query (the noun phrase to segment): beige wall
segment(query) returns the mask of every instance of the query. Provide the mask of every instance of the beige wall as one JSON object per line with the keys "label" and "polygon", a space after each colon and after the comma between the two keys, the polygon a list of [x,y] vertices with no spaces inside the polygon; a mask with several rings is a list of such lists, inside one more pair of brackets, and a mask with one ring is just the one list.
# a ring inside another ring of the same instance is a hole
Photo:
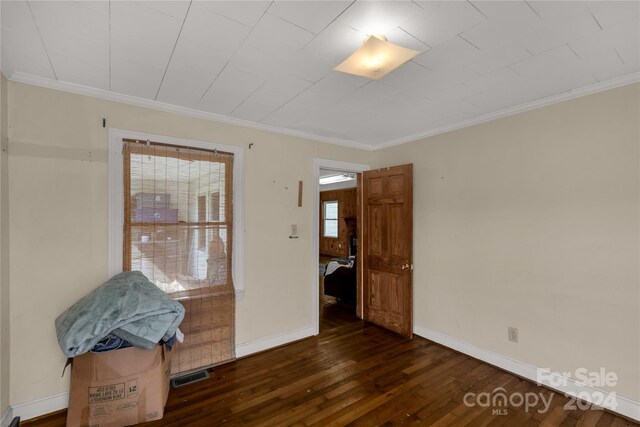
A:
{"label": "beige wall", "polygon": [[[60,378],[65,359],[56,342],[54,319],[69,306],[107,278],[108,187],[107,178],[107,129],[102,128],[102,118],[106,117],[109,127],[241,146],[245,146],[245,252],[246,296],[237,304],[237,344],[312,326],[312,274],[318,270],[312,259],[312,204],[313,157],[364,163],[370,162],[371,153],[129,106],[112,102],[9,82],[10,147],[11,277],[11,403],[16,404],[66,391],[69,377]],[[305,181],[303,208],[297,208],[297,180]],[[300,239],[288,239],[291,223],[298,224]]]}
{"label": "beige wall", "polygon": [[10,320],[9,305],[10,301],[9,294],[10,290],[9,279],[9,209],[8,202],[9,198],[8,185],[8,158],[7,151],[8,133],[7,82],[4,76],[0,72],[0,418],[4,414],[9,404],[9,386],[10,368],[9,364],[10,352],[9,348],[10,342]]}
{"label": "beige wall", "polygon": [[[636,84],[596,94],[373,153],[375,165],[382,166],[414,162],[414,297],[415,324],[538,367],[571,372],[580,367],[596,370],[602,366],[619,374],[618,395],[640,401],[639,154],[640,86]],[[519,344],[507,341],[507,326],[519,327]]]}
{"label": "beige wall", "polygon": [[[618,394],[640,401],[639,212],[639,88],[636,84],[373,153],[377,166],[414,162],[415,183],[415,323],[526,363],[561,371],[604,366],[620,375]],[[312,258],[312,157],[371,163],[371,153],[195,119],[9,82],[9,108],[11,249],[11,404],[15,404],[65,391],[69,380],[59,376],[65,359],[57,345],[53,321],[63,310],[107,278],[107,130],[100,126],[105,116],[110,127],[245,146],[245,218],[246,298],[237,307],[237,343],[243,343],[312,325],[312,275],[317,270]],[[507,325],[520,328],[520,343],[514,344],[507,341]],[[305,180],[304,208],[297,208],[297,180]],[[288,240],[290,223],[298,223],[300,240]],[[6,287],[2,287],[2,327],[6,328]],[[0,191],[6,183],[6,164],[1,162]],[[3,340],[1,358],[5,370],[6,352]],[[8,382],[2,370],[3,391]]]}

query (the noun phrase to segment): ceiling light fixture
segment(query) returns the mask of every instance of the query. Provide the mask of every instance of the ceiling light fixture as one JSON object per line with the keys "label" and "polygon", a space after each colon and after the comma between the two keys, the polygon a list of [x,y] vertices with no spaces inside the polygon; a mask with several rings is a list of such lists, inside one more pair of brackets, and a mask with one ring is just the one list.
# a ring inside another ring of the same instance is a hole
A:
{"label": "ceiling light fixture", "polygon": [[421,53],[421,52],[403,47],[390,43],[384,35],[375,34],[370,36],[364,41],[363,45],[359,48],[333,70],[360,76],[375,80],[382,78],[386,75]]}
{"label": "ceiling light fixture", "polygon": [[321,185],[331,184],[335,183],[349,181],[355,179],[355,175],[345,174],[338,174],[340,175],[335,175],[323,177],[319,179],[320,186]]}

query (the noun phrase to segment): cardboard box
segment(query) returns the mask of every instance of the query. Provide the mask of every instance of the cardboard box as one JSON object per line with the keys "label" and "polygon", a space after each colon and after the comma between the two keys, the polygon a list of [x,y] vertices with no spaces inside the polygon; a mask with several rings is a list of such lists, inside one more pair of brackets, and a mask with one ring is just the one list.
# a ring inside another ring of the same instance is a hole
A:
{"label": "cardboard box", "polygon": [[157,345],[153,350],[143,350],[132,347],[104,353],[87,353],[72,359],[71,381],[67,419],[67,427],[76,426],[104,427],[109,426],[119,427],[137,424],[162,418],[170,387],[169,381],[171,352],[164,346]]}

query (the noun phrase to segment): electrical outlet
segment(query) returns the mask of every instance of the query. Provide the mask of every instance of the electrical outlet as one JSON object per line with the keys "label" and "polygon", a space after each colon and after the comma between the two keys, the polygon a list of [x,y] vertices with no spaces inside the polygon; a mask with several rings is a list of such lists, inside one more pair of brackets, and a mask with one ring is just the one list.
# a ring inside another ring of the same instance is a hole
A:
{"label": "electrical outlet", "polygon": [[518,329],[513,327],[508,327],[508,340],[512,342],[517,343],[518,341]]}

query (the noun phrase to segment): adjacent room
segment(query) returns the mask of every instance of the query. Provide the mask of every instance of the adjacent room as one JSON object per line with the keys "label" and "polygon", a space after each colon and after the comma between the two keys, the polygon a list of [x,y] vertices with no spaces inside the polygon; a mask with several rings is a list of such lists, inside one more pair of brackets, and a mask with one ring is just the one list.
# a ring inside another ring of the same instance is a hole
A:
{"label": "adjacent room", "polygon": [[640,426],[640,0],[437,0],[0,0],[0,426],[252,425],[357,426]]}

